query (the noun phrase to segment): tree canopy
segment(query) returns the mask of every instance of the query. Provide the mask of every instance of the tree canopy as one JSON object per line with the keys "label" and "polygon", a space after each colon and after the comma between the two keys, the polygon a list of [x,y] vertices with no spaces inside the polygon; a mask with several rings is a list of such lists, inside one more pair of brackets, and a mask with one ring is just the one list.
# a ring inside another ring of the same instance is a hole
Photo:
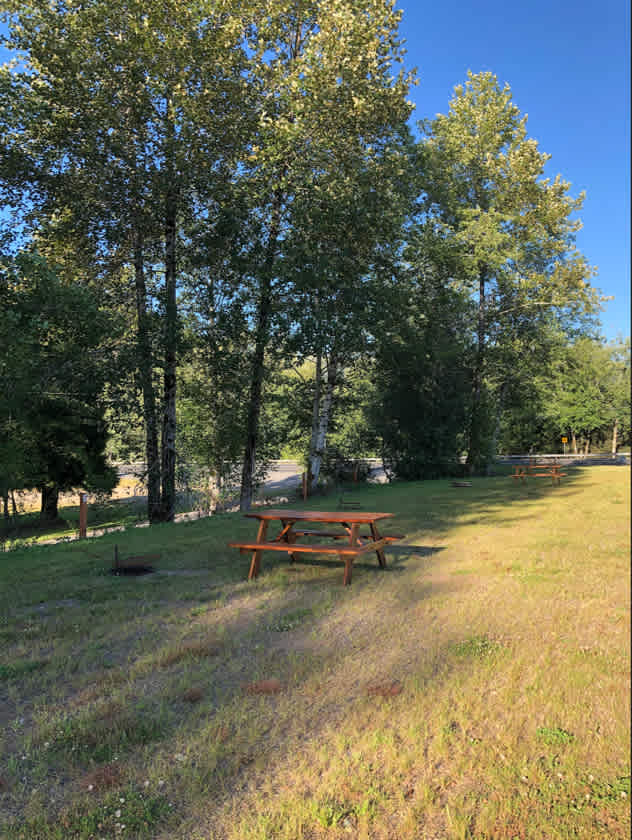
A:
{"label": "tree canopy", "polygon": [[0,362],[6,389],[0,417],[3,493],[28,486],[40,488],[48,514],[60,489],[79,485],[110,486],[113,479],[105,458],[108,434],[116,430],[116,451],[144,462],[149,521],[172,520],[176,509],[178,462],[197,465],[216,486],[241,476],[241,507],[247,509],[269,458],[291,450],[308,465],[314,487],[328,455],[382,454],[392,476],[420,479],[467,469],[483,472],[500,449],[555,440],[562,429],[594,442],[608,430],[614,448],[629,435],[629,350],[608,348],[598,336],[599,292],[590,284],[595,272],[575,246],[583,195],[574,196],[563,176],[547,177],[548,157],[527,134],[527,119],[492,72],[472,73],[456,89],[445,113],[421,122],[418,142],[411,136],[408,91],[416,76],[406,69],[396,4],[379,0],[266,0],[172,0],[155,6],[118,0],[75,3],[4,0],[0,7],[9,28],[3,43],[17,56],[0,70],[0,192],[9,210],[1,217],[3,262]]}

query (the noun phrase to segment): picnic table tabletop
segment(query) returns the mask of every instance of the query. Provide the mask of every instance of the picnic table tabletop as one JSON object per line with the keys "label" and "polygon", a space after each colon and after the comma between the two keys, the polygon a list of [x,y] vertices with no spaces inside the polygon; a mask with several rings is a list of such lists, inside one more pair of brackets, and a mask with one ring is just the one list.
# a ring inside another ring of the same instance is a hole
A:
{"label": "picnic table tabletop", "polygon": [[306,521],[330,523],[370,523],[382,519],[394,517],[394,513],[347,511],[343,512],[313,511],[304,511],[284,509],[268,509],[256,512],[247,512],[244,516],[264,520],[283,520]]}

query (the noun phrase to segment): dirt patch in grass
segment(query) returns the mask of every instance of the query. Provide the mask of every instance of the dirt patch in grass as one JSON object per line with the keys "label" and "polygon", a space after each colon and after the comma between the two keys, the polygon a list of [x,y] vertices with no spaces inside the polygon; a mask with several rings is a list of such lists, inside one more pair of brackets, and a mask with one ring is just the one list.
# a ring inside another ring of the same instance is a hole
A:
{"label": "dirt patch in grass", "polygon": [[100,767],[88,774],[81,780],[80,787],[84,790],[98,792],[120,786],[124,781],[127,775],[125,769],[117,762],[111,762]]}
{"label": "dirt patch in grass", "polygon": [[204,695],[204,690],[199,687],[192,687],[183,694],[182,699],[189,703],[196,703],[200,701]]}
{"label": "dirt patch in grass", "polygon": [[403,688],[402,684],[398,681],[386,680],[382,680],[368,684],[366,688],[366,692],[368,696],[379,697],[394,697],[398,695],[402,692]]}
{"label": "dirt patch in grass", "polygon": [[259,695],[279,694],[282,691],[283,687],[280,681],[276,679],[266,679],[247,684],[243,687],[246,694]]}

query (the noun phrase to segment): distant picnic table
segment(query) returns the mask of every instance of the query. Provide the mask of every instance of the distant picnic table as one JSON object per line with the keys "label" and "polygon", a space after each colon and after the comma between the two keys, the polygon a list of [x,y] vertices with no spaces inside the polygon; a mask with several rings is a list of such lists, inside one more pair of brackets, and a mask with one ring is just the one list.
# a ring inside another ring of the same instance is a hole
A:
{"label": "distant picnic table", "polygon": [[[257,539],[251,542],[230,542],[228,546],[238,548],[243,552],[252,552],[252,556],[248,579],[255,579],[259,572],[262,552],[267,550],[288,552],[293,563],[301,553],[338,555],[344,563],[344,585],[351,584],[353,560],[359,555],[375,551],[380,568],[386,566],[384,549],[388,544],[403,538],[403,535],[380,535],[377,523],[381,520],[392,518],[395,514],[378,512],[338,511],[334,512],[285,510],[280,509],[246,513],[245,517],[259,520]],[[327,530],[299,527],[305,523],[321,523],[338,526],[338,530]],[[271,540],[267,538],[268,526],[277,520],[280,525],[279,533]],[[328,543],[297,543],[297,540],[304,537],[329,539]],[[361,526],[368,527],[368,532],[359,533]]]}
{"label": "distant picnic table", "polygon": [[527,464],[517,465],[514,466],[513,479],[519,479],[522,483],[529,477],[550,477],[553,484],[559,484],[562,477],[568,474],[561,471],[561,465],[556,462],[540,462],[533,460]]}

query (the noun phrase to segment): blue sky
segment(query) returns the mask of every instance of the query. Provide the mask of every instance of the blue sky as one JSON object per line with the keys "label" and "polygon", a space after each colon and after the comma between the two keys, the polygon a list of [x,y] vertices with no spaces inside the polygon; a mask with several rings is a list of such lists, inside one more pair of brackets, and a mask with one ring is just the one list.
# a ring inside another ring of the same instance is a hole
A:
{"label": "blue sky", "polygon": [[586,199],[580,215],[585,227],[577,235],[578,247],[599,271],[592,283],[614,297],[601,315],[604,337],[630,336],[630,8],[628,0],[522,0],[479,0],[475,3],[453,0],[432,4],[398,0],[398,7],[404,12],[399,31],[406,41],[408,66],[417,66],[420,83],[410,94],[416,105],[415,120],[446,112],[455,85],[465,81],[467,72],[491,71],[511,88],[515,105],[528,116],[528,134],[539,142],[540,150],[553,155],[546,172],[552,177],[559,172],[571,185],[571,195],[586,191]]}
{"label": "blue sky", "polygon": [[[571,193],[587,192],[586,200],[580,216],[585,226],[576,237],[579,248],[599,271],[593,283],[615,299],[605,305],[601,318],[605,338],[614,339],[618,333],[630,336],[630,13],[628,0],[480,0],[476,3],[454,0],[423,4],[412,0],[397,0],[403,16],[400,32],[406,41],[408,67],[417,66],[420,83],[410,93],[416,105],[415,120],[446,112],[455,85],[465,81],[468,68],[474,72],[491,70],[501,82],[510,84],[516,106],[529,115],[528,133],[540,143],[540,149],[552,155],[546,173],[552,177],[559,172],[572,185]],[[0,60],[8,56],[0,49]]]}

